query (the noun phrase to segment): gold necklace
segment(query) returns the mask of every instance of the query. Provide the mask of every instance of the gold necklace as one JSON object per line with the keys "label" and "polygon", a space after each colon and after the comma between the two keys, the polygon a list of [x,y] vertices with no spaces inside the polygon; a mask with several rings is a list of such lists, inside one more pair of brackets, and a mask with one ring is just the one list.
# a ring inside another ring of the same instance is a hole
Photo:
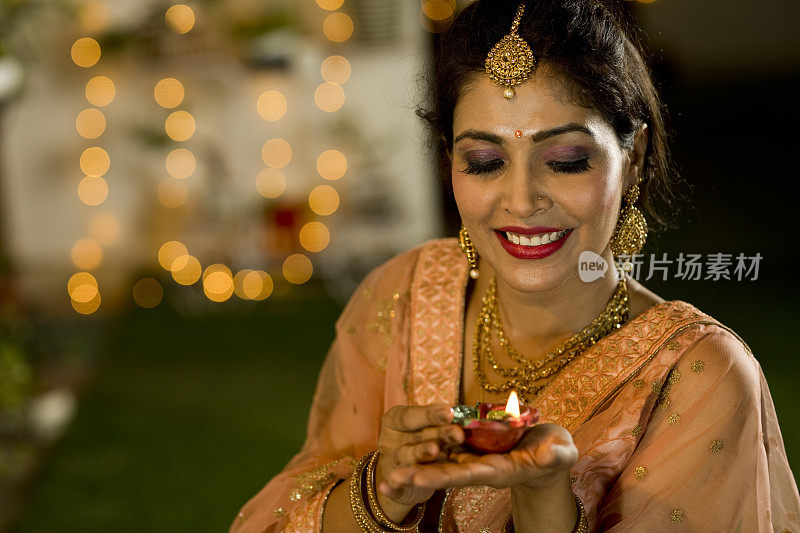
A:
{"label": "gold necklace", "polygon": [[[515,390],[523,400],[527,403],[540,392],[544,385],[537,383],[557,373],[584,351],[627,321],[629,314],[629,301],[625,276],[619,281],[615,290],[602,312],[586,327],[562,343],[556,350],[537,360],[532,360],[519,353],[511,344],[505,334],[499,314],[496,277],[492,277],[486,294],[482,299],[482,305],[475,328],[473,347],[473,369],[479,383],[485,391],[495,393]],[[496,330],[500,345],[508,356],[520,365],[508,368],[501,365],[494,355],[491,343],[492,335]],[[484,358],[494,372],[506,379],[496,384],[490,382],[483,368]]]}

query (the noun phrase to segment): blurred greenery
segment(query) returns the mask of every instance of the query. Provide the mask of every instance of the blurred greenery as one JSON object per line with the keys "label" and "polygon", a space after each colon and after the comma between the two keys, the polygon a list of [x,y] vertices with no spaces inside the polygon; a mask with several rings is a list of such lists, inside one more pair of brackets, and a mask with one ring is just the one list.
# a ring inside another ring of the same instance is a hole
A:
{"label": "blurred greenery", "polygon": [[[113,326],[98,363],[96,381],[82,401],[75,425],[56,449],[33,490],[29,504],[14,532],[172,532],[179,531],[214,532],[225,531],[241,505],[267,482],[301,446],[306,419],[318,371],[333,335],[333,324],[341,309],[314,286],[293,290],[300,299],[268,300],[249,315],[237,314],[232,306],[211,317],[188,319],[163,306],[152,311],[135,310]],[[778,294],[759,284],[700,284],[682,283],[652,287],[664,297],[689,301],[739,332],[752,347],[768,376],[790,458],[800,455],[800,417],[793,382],[799,368],[791,333],[800,311],[787,300],[783,305]]]}
{"label": "blurred greenery", "polygon": [[301,446],[317,374],[333,336],[333,325],[341,308],[311,286],[293,290],[307,295],[298,299],[267,301],[251,314],[223,313],[190,320],[162,305],[154,310],[135,310],[112,327],[96,366],[97,378],[81,402],[76,421],[36,482],[29,505],[14,530],[27,532],[152,531],[224,531],[246,500],[258,491]]}

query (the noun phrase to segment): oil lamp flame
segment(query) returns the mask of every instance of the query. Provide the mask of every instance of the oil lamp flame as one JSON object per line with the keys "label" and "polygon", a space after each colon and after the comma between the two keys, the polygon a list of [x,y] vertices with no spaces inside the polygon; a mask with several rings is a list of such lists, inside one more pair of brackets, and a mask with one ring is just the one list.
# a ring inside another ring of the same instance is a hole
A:
{"label": "oil lamp flame", "polygon": [[513,417],[518,418],[520,417],[520,406],[519,402],[518,397],[515,391],[511,391],[507,404],[505,408],[505,411],[513,416]]}

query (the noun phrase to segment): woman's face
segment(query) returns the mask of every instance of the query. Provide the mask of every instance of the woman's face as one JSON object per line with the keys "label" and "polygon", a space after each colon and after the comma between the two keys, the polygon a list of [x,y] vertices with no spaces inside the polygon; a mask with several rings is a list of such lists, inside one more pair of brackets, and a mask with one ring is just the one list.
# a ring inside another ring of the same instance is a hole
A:
{"label": "woman's face", "polygon": [[[633,154],[621,148],[613,129],[597,111],[572,104],[564,82],[544,64],[540,64],[533,78],[515,88],[516,96],[509,101],[504,98],[503,91],[485,75],[477,74],[463,90],[454,112],[454,135],[452,180],[456,203],[463,221],[482,260],[488,262],[504,282],[522,292],[536,292],[557,288],[576,276],[580,253],[590,250],[610,260],[609,241],[617,220],[622,195],[629,183],[637,183],[641,163]],[[521,240],[505,231],[525,235]]]}

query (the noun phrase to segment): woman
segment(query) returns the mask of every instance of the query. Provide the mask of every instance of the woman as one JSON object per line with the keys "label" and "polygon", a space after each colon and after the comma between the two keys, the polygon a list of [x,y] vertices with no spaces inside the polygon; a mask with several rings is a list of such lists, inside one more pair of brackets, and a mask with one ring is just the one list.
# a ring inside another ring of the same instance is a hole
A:
{"label": "woman", "polygon": [[[460,238],[431,241],[398,256],[373,271],[355,293],[337,322],[337,335],[321,373],[303,449],[235,518],[230,531],[564,531],[800,531],[800,502],[765,379],[748,346],[733,331],[684,301],[665,301],[612,266],[599,278],[583,282],[578,265],[589,256],[601,267],[640,251],[649,223],[661,225],[673,182],[659,101],[637,43],[621,15],[598,0],[480,0],[463,10],[441,42],[434,110],[424,113],[450,163],[453,195],[464,224]],[[465,432],[452,422],[451,405],[505,400],[512,389],[542,413],[540,421],[510,453],[479,456],[460,452]]]}

